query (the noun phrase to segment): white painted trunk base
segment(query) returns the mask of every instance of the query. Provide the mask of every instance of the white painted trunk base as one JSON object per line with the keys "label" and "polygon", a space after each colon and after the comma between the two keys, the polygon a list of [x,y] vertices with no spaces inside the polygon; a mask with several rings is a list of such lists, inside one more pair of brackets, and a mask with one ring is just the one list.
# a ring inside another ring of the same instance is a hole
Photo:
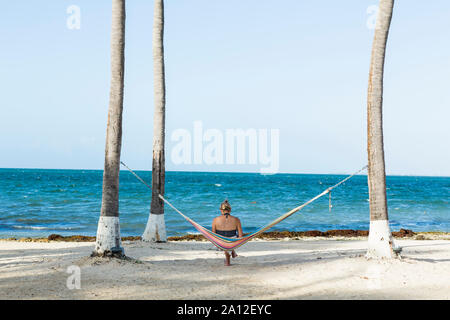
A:
{"label": "white painted trunk base", "polygon": [[120,234],[120,226],[119,217],[114,217],[100,216],[97,233],[95,249],[96,253],[101,255],[107,252],[116,252],[120,250],[124,253],[122,246]]}
{"label": "white painted trunk base", "polygon": [[166,242],[167,240],[164,214],[150,214],[145,230],[142,236],[142,241],[157,242]]}
{"label": "white painted trunk base", "polygon": [[366,254],[366,258],[394,258],[398,255],[395,253],[399,248],[395,246],[394,241],[390,229],[388,220],[378,220],[374,221],[371,221],[370,224],[368,240],[368,250]]}

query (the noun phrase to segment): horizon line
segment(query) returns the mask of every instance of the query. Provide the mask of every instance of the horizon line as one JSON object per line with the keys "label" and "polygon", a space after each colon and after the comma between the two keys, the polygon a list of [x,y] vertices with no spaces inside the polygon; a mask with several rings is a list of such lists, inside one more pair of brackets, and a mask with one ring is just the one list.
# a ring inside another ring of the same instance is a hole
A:
{"label": "horizon line", "polygon": [[[166,170],[166,172],[170,172],[201,173],[219,173],[254,174],[267,175],[288,174],[311,175],[347,175],[351,173],[316,173],[294,172],[279,172],[271,174],[263,174],[259,172],[239,171],[208,171],[194,170],[190,171],[186,170]],[[0,170],[6,169],[13,170],[70,170],[77,171],[75,170],[96,171],[102,171],[105,169],[92,169],[82,168],[84,169],[76,168],[26,168],[8,167],[10,168],[1,167]],[[405,174],[386,174],[386,176],[412,177],[428,177],[445,178],[449,178],[450,176],[440,175],[427,175]],[[135,171],[141,171],[150,172],[153,170],[143,169],[132,169]],[[361,173],[356,175],[362,175],[367,176],[367,173],[363,174]],[[126,169],[120,169],[120,171],[129,171]]]}

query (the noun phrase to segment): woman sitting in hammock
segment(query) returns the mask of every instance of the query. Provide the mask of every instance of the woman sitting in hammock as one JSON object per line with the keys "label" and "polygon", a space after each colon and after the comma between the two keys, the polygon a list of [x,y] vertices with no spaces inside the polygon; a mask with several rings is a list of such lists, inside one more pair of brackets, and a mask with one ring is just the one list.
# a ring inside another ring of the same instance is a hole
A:
{"label": "woman sitting in hammock", "polygon": [[[243,233],[240,220],[236,217],[230,215],[231,207],[227,199],[221,204],[220,209],[222,215],[215,218],[212,223],[212,232],[213,232],[226,237],[243,237]],[[230,255],[228,251],[224,251],[225,255],[225,265],[230,267]],[[233,249],[231,252],[231,255],[234,259],[237,255]]]}

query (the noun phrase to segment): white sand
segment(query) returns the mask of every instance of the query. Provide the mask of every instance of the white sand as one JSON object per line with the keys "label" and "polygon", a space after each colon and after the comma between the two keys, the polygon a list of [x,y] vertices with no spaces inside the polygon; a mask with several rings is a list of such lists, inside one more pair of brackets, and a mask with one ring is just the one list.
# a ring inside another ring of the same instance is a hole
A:
{"label": "white sand", "polygon": [[[365,239],[354,240],[307,239],[283,241],[252,241],[238,250],[239,257],[233,260],[231,268],[223,266],[223,254],[206,242],[170,242],[163,244],[155,244],[139,242],[124,242],[126,255],[139,261],[124,261],[88,257],[95,244],[91,242],[78,243],[56,242],[44,243],[30,242],[0,241],[0,299],[450,299],[450,240],[396,240],[403,247],[402,260],[388,261],[371,261],[364,258],[367,243]],[[67,280],[70,275],[66,271],[70,265],[80,266],[81,289],[68,289]]]}

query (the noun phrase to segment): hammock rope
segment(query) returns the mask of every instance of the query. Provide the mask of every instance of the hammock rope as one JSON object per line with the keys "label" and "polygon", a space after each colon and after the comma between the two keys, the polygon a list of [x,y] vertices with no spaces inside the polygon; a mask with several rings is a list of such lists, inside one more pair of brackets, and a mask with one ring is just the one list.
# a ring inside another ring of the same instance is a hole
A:
{"label": "hammock rope", "polygon": [[[327,188],[322,192],[301,205],[285,213],[265,226],[255,232],[240,238],[231,238],[222,236],[209,230],[197,223],[179,210],[170,202],[160,194],[157,196],[194,226],[194,228],[202,234],[205,238],[211,242],[218,248],[225,251],[228,251],[236,249],[260,234],[289,217],[311,203],[325,195],[330,193],[334,189],[344,183],[351,178],[367,168],[367,165],[362,168],[331,187]],[[131,173],[150,189],[152,188],[132,170],[121,161],[121,164],[125,166]],[[331,201],[329,207],[331,211]]]}

